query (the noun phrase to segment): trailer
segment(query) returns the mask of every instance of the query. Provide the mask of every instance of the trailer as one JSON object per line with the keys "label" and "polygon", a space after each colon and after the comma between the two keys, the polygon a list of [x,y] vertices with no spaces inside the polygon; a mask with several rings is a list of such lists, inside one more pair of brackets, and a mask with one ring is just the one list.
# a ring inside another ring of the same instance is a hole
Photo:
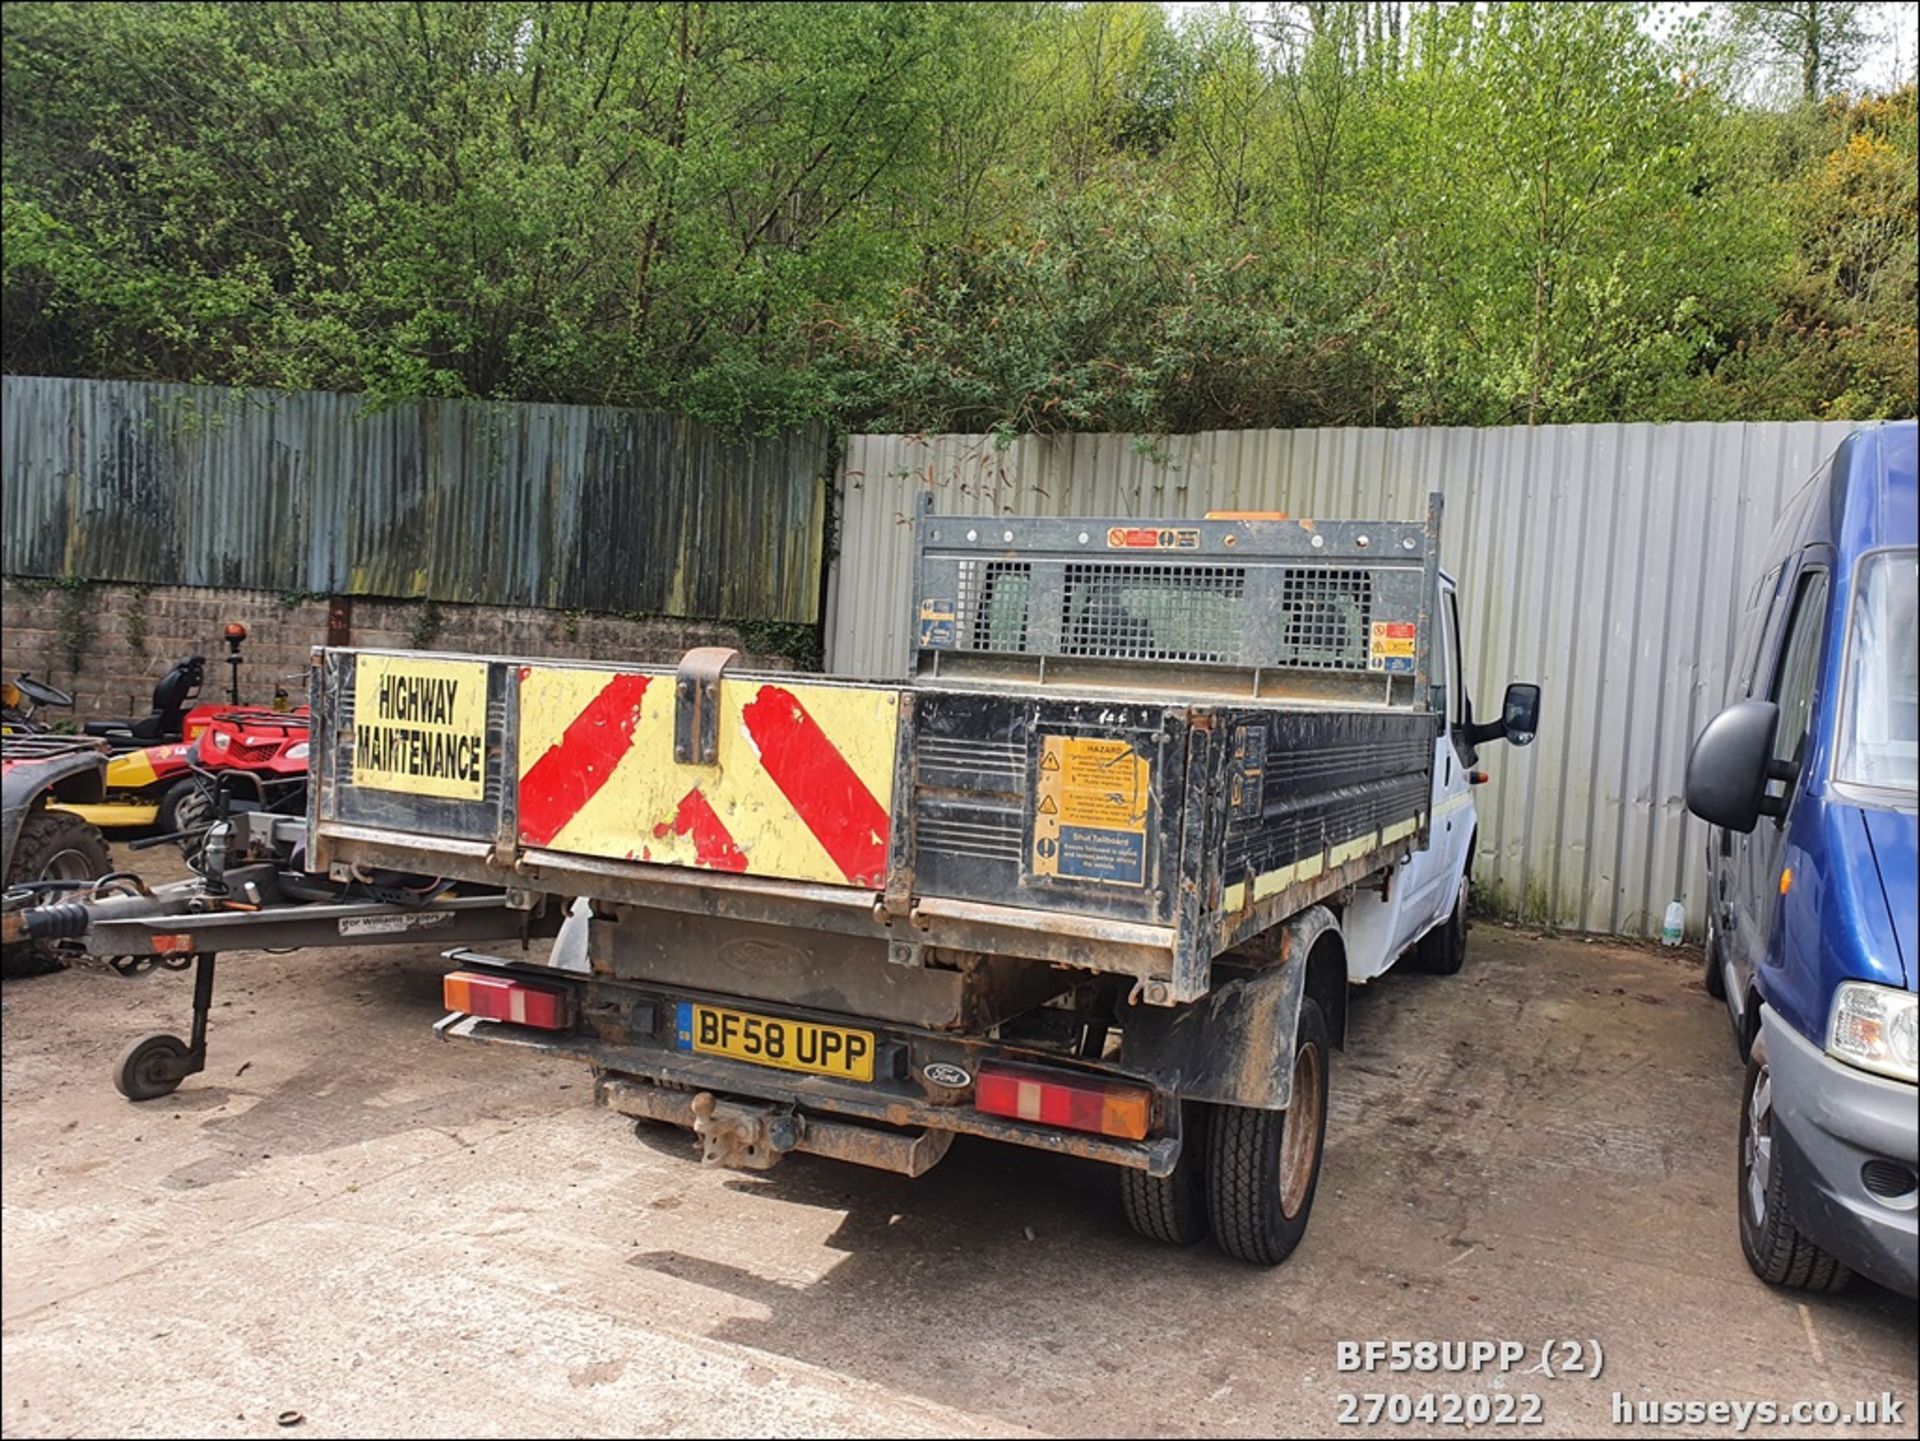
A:
{"label": "trailer", "polygon": [[[742,670],[727,649],[699,648],[671,667],[319,647],[312,662],[313,774],[296,884],[350,887],[376,875],[418,877],[487,905],[489,925],[511,934],[513,914],[551,926],[569,900],[590,901],[585,972],[452,947],[442,1037],[576,1060],[592,1068],[598,1102],[628,1117],[692,1130],[707,1164],[766,1169],[794,1150],[920,1175],[969,1134],[1112,1164],[1129,1221],[1145,1235],[1183,1244],[1212,1233],[1229,1254],[1264,1265],[1282,1261],[1304,1233],[1321,1164],[1332,1050],[1344,1045],[1347,990],[1409,955],[1430,971],[1458,970],[1464,950],[1478,744],[1533,739],[1539,688],[1511,686],[1500,719],[1476,723],[1464,687],[1452,580],[1440,569],[1437,495],[1423,520],[1362,522],[1245,514],[1176,521],[945,516],[924,507],[915,519],[909,679],[888,684]],[[119,919],[112,947],[129,946],[128,926],[166,927],[179,954],[232,943],[281,912],[268,905],[216,942],[189,917]]]}

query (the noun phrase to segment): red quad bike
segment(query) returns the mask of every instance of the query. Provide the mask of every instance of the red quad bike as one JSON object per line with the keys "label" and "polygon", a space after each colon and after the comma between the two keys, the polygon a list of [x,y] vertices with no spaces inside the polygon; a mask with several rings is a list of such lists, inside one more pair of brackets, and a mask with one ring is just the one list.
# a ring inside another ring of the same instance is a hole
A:
{"label": "red quad bike", "polygon": [[[9,732],[0,738],[0,874],[4,874],[4,911],[11,912],[59,900],[84,900],[102,893],[99,887],[114,880],[107,844],[99,829],[76,815],[61,811],[53,803],[98,801],[103,795],[107,748],[99,739]],[[65,965],[54,942],[16,939],[0,947],[0,973],[10,978],[61,969]]]}
{"label": "red quad bike", "polygon": [[297,815],[305,811],[310,743],[309,715],[305,707],[289,713],[257,708],[225,709],[208,717],[196,739],[180,748],[190,752],[184,767],[187,774],[168,788],[162,807],[161,835],[176,837],[190,861],[195,859],[206,830],[217,817],[218,790],[226,791],[225,809],[230,813],[258,811]]}
{"label": "red quad bike", "polygon": [[96,805],[58,803],[58,807],[109,829],[151,826],[152,834],[131,844],[136,849],[175,839],[190,863],[196,863],[201,840],[216,817],[220,791],[229,814],[258,810],[290,815],[305,812],[310,723],[305,707],[290,712],[244,707],[207,708],[192,739],[115,755],[106,767],[107,802]]}
{"label": "red quad bike", "polygon": [[228,701],[197,704],[205,666],[204,657],[189,657],[173,666],[155,689],[151,714],[139,722],[90,722],[86,729],[117,747],[107,769],[105,804],[68,807],[109,832],[149,827],[166,837],[180,837],[191,861],[194,839],[212,819],[214,783],[229,776],[230,807],[236,811],[259,809],[289,812],[303,808],[307,747],[306,709],[290,710],[285,684],[276,684],[273,709],[244,706],[239,699],[240,647],[248,632],[237,622],[226,626],[227,663],[231,670]]}

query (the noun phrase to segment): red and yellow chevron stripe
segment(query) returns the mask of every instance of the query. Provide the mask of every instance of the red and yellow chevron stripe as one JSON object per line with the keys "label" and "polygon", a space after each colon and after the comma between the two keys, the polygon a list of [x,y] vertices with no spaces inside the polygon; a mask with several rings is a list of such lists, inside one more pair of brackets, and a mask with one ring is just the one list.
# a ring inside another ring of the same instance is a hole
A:
{"label": "red and yellow chevron stripe", "polygon": [[716,765],[678,765],[673,758],[674,676],[524,665],[519,684],[519,826],[521,843],[574,853],[874,888],[884,885],[898,704],[896,688],[722,678]]}

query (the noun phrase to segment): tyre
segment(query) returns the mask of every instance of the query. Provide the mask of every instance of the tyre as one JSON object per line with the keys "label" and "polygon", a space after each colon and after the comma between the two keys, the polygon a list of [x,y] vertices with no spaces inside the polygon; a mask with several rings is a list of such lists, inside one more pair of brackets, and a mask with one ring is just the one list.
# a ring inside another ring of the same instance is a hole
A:
{"label": "tyre", "polygon": [[1296,1037],[1291,1105],[1284,1113],[1221,1105],[1214,1110],[1208,1148],[1207,1185],[1210,1218],[1215,1241],[1228,1255],[1253,1264],[1273,1266],[1287,1259],[1304,1235],[1317,1185],[1324,1146],[1329,1074],[1328,1030],[1319,1003],[1309,996],[1303,1000]]}
{"label": "tyre", "polygon": [[1184,1144],[1172,1175],[1154,1178],[1141,1169],[1125,1168],[1119,1172],[1121,1199],[1128,1222],[1137,1233],[1151,1239],[1184,1246],[1203,1240],[1210,1229],[1206,1197],[1207,1165],[1207,1109],[1198,1103],[1183,1103],[1182,1118]]}
{"label": "tyre", "polygon": [[[97,827],[73,814],[41,808],[30,813],[21,824],[6,880],[8,886],[35,880],[93,880],[105,875],[112,869],[106,840]],[[0,952],[0,972],[9,978],[41,974],[63,969],[65,964],[52,944],[45,942],[19,942]]]}
{"label": "tyre", "polygon": [[184,1078],[175,1068],[189,1055],[189,1047],[178,1038],[169,1034],[151,1034],[133,1042],[122,1054],[116,1067],[115,1086],[126,1099],[137,1101],[154,1099],[173,1093]]}
{"label": "tyre", "polygon": [[1468,930],[1469,878],[1463,873],[1453,910],[1446,921],[1428,931],[1415,945],[1411,958],[1416,969],[1433,975],[1453,975],[1460,971],[1464,963]]}
{"label": "tyre", "polygon": [[1798,1231],[1789,1212],[1785,1191],[1786,1158],[1775,1133],[1770,1069],[1762,1046],[1756,1043],[1750,1052],[1743,1096],[1738,1177],[1739,1228],[1742,1251],[1755,1274],[1771,1285],[1828,1293],[1841,1290],[1851,1278],[1849,1269]]}
{"label": "tyre", "polygon": [[1726,997],[1725,976],[1719,953],[1716,923],[1710,913],[1708,920],[1707,931],[1704,947],[1704,964],[1703,982],[1708,995],[1714,999],[1724,1001]]}
{"label": "tyre", "polygon": [[205,842],[204,828],[215,819],[213,795],[198,778],[190,777],[176,782],[163,796],[157,820],[157,834],[171,834],[190,829],[194,834],[179,836],[175,843],[188,864],[196,866]]}
{"label": "tyre", "polygon": [[172,834],[191,821],[188,814],[192,811],[196,798],[201,794],[200,780],[190,776],[176,781],[161,794],[155,821],[155,834]]}

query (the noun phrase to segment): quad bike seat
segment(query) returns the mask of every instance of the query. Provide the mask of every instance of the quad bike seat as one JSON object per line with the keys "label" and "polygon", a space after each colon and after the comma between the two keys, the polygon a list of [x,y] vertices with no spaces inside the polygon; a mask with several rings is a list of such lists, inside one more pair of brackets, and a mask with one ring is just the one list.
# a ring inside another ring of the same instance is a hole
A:
{"label": "quad bike seat", "polygon": [[84,728],[86,735],[151,744],[177,739],[181,733],[185,714],[194,705],[204,678],[205,657],[196,655],[177,661],[153,689],[151,713],[140,719],[86,722]]}

